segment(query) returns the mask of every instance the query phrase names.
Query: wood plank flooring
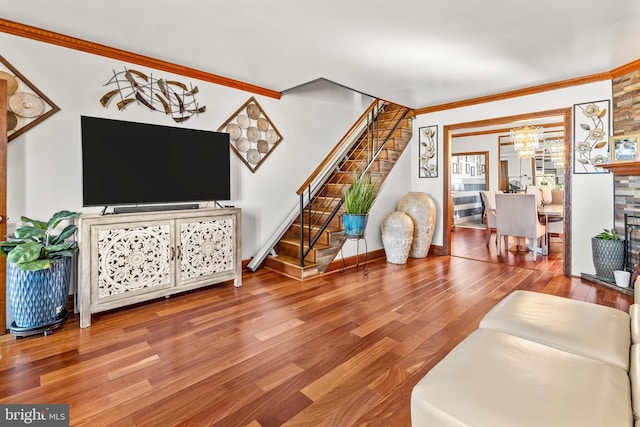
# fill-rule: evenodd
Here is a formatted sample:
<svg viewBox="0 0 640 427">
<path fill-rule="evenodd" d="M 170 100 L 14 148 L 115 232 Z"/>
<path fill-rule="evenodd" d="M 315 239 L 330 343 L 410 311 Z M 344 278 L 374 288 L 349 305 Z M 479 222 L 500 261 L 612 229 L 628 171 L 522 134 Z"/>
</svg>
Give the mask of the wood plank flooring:
<svg viewBox="0 0 640 427">
<path fill-rule="evenodd" d="M 503 262 L 471 259 L 467 256 L 432 256 L 422 259 L 410 259 L 406 265 L 387 264 L 384 259 L 367 262 L 368 277 L 355 268 L 300 283 L 264 269 L 244 275 L 242 288 L 235 288 L 229 283 L 117 311 L 94 315 L 92 327 L 80 330 L 77 315 L 51 335 L 18 339 L 9 335 L 0 337 L 0 403 L 70 403 L 71 426 L 255 426 L 410 426 L 410 393 L 413 386 L 453 347 L 476 328 L 481 317 L 499 300 L 515 289 L 528 289 L 616 307 L 626 311 L 632 299 L 615 291 L 578 279 L 559 275 L 553 260 L 539 259 L 536 271 L 526 259 Z"/>
</svg>

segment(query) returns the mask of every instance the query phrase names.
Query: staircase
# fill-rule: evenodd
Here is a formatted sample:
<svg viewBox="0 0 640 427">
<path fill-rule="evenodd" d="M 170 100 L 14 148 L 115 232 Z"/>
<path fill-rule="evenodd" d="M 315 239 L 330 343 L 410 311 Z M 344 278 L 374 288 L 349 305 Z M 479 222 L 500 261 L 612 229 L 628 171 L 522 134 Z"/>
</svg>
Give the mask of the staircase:
<svg viewBox="0 0 640 427">
<path fill-rule="evenodd" d="M 300 204 L 299 213 L 274 247 L 276 255 L 267 257 L 264 263 L 265 267 L 301 281 L 323 273 L 339 252 L 346 239 L 341 220 L 343 194 L 349 187 L 354 174 L 370 173 L 372 180 L 383 183 L 411 139 L 412 131 L 412 111 L 405 107 L 377 100 L 365 112 L 334 150 L 299 189 Z M 354 135 L 347 146 L 343 143 L 350 133 Z"/>
</svg>

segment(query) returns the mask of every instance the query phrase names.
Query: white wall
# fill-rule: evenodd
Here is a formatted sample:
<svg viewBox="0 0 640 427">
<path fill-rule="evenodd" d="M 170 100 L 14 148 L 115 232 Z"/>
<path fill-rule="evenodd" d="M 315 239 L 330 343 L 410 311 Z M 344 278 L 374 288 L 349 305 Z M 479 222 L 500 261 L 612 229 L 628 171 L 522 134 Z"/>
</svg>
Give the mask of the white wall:
<svg viewBox="0 0 640 427">
<path fill-rule="evenodd" d="M 181 127 L 163 114 L 132 104 L 124 111 L 119 111 L 114 104 L 104 109 L 98 99 L 110 89 L 104 85 L 115 72 L 131 67 L 152 75 L 194 84 L 199 87 L 198 102 L 208 108 L 204 114 L 193 117 L 181 126 L 214 131 L 249 98 L 254 96 L 284 138 L 254 174 L 232 152 L 231 159 L 231 204 L 242 208 L 242 259 L 250 259 L 298 200 L 296 190 L 337 143 L 371 102 L 371 98 L 327 82 L 314 83 L 287 93 L 279 100 L 156 70 L 0 33 L 3 57 L 60 107 L 60 111 L 12 141 L 8 148 L 8 187 L 7 202 L 10 227 L 23 215 L 43 219 L 60 209 L 97 212 L 99 208 L 82 208 L 80 116 L 85 115 Z M 409 166 L 405 172 L 395 172 L 381 195 L 379 204 L 374 208 L 368 232 L 370 236 L 369 250 L 382 248 L 379 226 L 380 217 L 393 200 L 407 192 Z M 348 256 L 356 252 L 347 244 L 344 253 Z"/>
<path fill-rule="evenodd" d="M 185 126 L 214 131 L 241 105 L 250 97 L 250 93 L 84 53 L 0 33 L 3 57 L 60 107 L 61 111 L 11 142 L 8 151 L 8 222 L 15 222 L 21 214 L 43 219 L 60 209 L 91 211 L 82 207 L 81 184 L 80 115 L 87 115 L 167 125 L 174 125 L 169 117 L 134 105 L 123 112 L 113 106 L 103 109 L 98 100 L 106 91 L 104 85 L 114 70 L 119 71 L 126 67 L 199 85 L 198 101 L 207 107 L 207 112 L 188 121 Z M 280 100 L 259 96 L 255 96 L 283 136 L 283 140 L 256 173 L 252 173 L 232 154 L 232 204 L 243 209 L 242 259 L 249 259 L 275 228 L 289 209 L 297 203 L 296 189 L 344 134 L 370 102 L 370 98 L 328 83 L 318 83 L 287 94 Z M 382 248 L 379 225 L 383 217 L 394 209 L 398 199 L 408 191 L 422 191 L 434 198 L 439 212 L 433 244 L 438 245 L 443 243 L 442 195 L 442 126 L 445 125 L 567 107 L 580 103 L 611 98 L 611 82 L 599 82 L 534 95 L 422 115 L 415 118 L 413 139 L 389 178 L 371 214 L 367 237 L 369 251 Z M 613 223 L 613 182 L 611 174 L 601 175 L 574 175 L 573 180 L 573 274 L 593 272 L 590 250 L 590 236 L 602 228 L 610 228 Z M 437 178 L 418 178 L 418 127 L 438 124 L 440 173 Z M 355 253 L 355 243 L 345 245 L 344 255 L 349 256 Z M 497 158 L 491 157 L 491 164 L 497 164 Z"/>
<path fill-rule="evenodd" d="M 610 81 L 604 81 L 522 97 L 432 113 L 419 115 L 414 122 L 415 128 L 437 124 L 440 128 L 438 145 L 442 147 L 442 126 L 487 119 L 517 115 L 561 108 L 569 108 L 576 104 L 607 99 L 611 99 L 612 89 Z M 571 274 L 576 275 L 595 272 L 592 262 L 590 244 L 590 237 L 603 228 L 611 228 L 613 224 L 613 176 L 609 174 L 574 174 L 572 178 L 572 257 Z M 411 191 L 421 191 L 430 195 L 436 202 L 438 209 L 438 216 L 433 243 L 439 245 L 443 243 L 442 209 L 443 203 L 443 178 L 441 173 L 437 179 L 418 179 L 417 161 L 411 164 Z M 413 136 L 410 149 L 413 157 L 418 155 L 418 136 Z M 444 149 L 438 151 L 440 166 Z"/>
</svg>

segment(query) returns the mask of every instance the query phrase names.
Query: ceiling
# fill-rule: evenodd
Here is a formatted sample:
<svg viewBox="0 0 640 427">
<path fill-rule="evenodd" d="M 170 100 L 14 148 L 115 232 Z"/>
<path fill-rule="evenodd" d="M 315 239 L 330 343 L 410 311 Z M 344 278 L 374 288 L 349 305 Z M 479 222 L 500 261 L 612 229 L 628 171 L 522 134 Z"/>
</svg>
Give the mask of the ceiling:
<svg viewBox="0 0 640 427">
<path fill-rule="evenodd" d="M 401 0 L 268 0 L 199 1 L 135 0 L 114 0 L 99 3 L 79 0 L 34 0 L 15 2 L 0 0 L 4 5 L 1 18 L 193 68 L 277 91 L 283 91 L 323 78 L 372 96 L 381 98 L 413 108 L 420 108 L 606 72 L 640 58 L 640 0 L 539 0 L 526 2 L 510 0 L 475 0 L 470 2 Z"/>
</svg>

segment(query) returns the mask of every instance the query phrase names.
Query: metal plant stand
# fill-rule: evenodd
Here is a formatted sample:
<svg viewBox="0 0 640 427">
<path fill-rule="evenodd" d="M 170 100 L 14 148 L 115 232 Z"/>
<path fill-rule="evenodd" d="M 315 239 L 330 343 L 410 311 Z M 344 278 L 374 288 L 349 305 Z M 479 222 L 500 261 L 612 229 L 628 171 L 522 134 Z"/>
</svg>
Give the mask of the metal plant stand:
<svg viewBox="0 0 640 427">
<path fill-rule="evenodd" d="M 366 238 L 363 234 L 363 236 L 355 236 L 351 237 L 347 236 L 346 240 L 356 240 L 356 272 L 359 267 L 359 245 L 361 240 L 363 240 L 365 245 L 364 259 L 363 266 L 363 273 L 365 277 L 368 276 L 368 271 L 366 268 L 368 249 Z M 343 263 L 343 273 L 347 268 L 343 253 L 341 248 L 340 250 Z"/>
<path fill-rule="evenodd" d="M 61 327 L 63 323 L 67 320 L 68 316 L 68 312 L 65 308 L 60 314 L 56 320 L 50 323 L 33 327 L 20 327 L 16 325 L 15 321 L 11 323 L 10 328 L 10 333 L 18 338 L 35 335 L 42 334 L 46 336 L 50 334 L 53 330 Z"/>
</svg>

